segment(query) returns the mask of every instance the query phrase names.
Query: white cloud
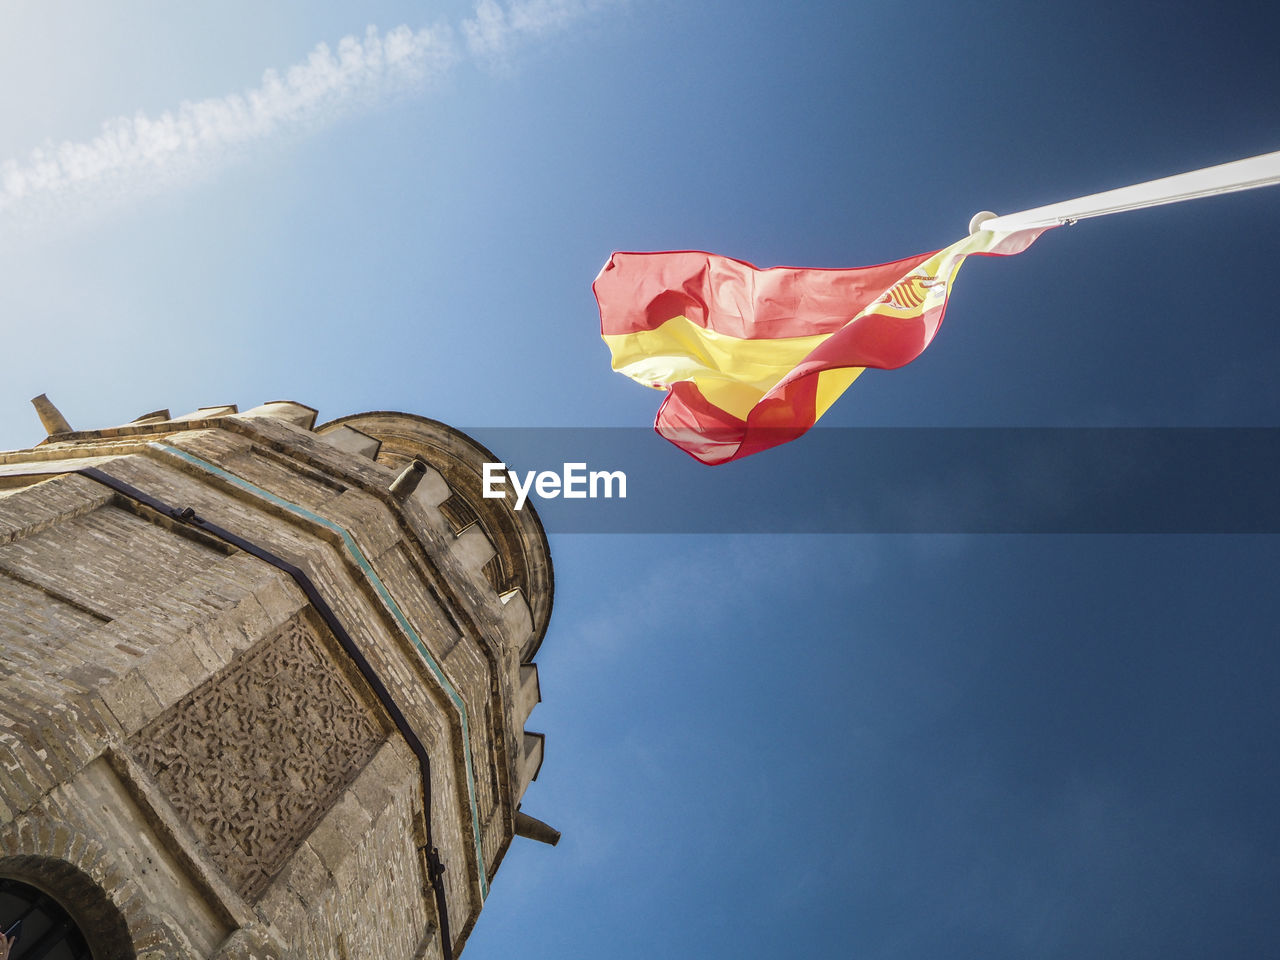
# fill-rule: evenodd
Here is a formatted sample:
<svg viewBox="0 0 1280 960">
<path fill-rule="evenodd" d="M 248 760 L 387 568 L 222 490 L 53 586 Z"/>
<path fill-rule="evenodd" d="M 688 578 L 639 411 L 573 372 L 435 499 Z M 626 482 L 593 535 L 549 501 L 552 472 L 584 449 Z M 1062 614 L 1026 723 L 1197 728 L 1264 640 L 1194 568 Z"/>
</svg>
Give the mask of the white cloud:
<svg viewBox="0 0 1280 960">
<path fill-rule="evenodd" d="M 244 93 L 186 103 L 152 118 L 143 113 L 104 121 L 100 134 L 91 140 L 47 145 L 34 150 L 25 161 L 9 160 L 0 165 L 0 215 L 93 192 L 109 193 L 145 191 L 194 174 L 199 168 L 282 132 L 325 124 L 353 107 L 414 87 L 447 70 L 457 56 L 448 30 L 412 30 L 402 25 L 383 34 L 371 26 L 363 37 L 347 36 L 332 50 L 322 42 L 304 61 L 281 72 L 267 70 L 260 85 Z"/>
<path fill-rule="evenodd" d="M 480 0 L 475 17 L 462 23 L 462 29 L 469 53 L 480 61 L 493 65 L 503 65 L 516 45 L 526 40 L 539 38 L 563 29 L 570 23 L 602 4 L 603 0 L 515 0 L 505 9 L 494 0 Z"/>
<path fill-rule="evenodd" d="M 287 134 L 323 127 L 350 112 L 417 89 L 447 72 L 464 56 L 448 27 L 414 29 L 401 25 L 383 33 L 371 25 L 363 36 L 345 36 L 334 49 L 321 42 L 305 60 L 281 72 L 267 70 L 260 85 L 246 92 L 181 104 L 155 117 L 140 113 L 106 120 L 96 138 L 43 145 L 24 158 L 0 162 L 0 217 L 10 223 L 48 220 L 52 214 L 69 211 L 82 214 L 110 203 L 186 183 L 207 173 L 250 148 Z M 474 18 L 463 23 L 467 52 L 486 65 L 502 64 L 522 39 L 544 36 L 561 29 L 598 2 L 594 0 L 517 0 L 505 9 L 491 0 L 481 0 Z"/>
</svg>

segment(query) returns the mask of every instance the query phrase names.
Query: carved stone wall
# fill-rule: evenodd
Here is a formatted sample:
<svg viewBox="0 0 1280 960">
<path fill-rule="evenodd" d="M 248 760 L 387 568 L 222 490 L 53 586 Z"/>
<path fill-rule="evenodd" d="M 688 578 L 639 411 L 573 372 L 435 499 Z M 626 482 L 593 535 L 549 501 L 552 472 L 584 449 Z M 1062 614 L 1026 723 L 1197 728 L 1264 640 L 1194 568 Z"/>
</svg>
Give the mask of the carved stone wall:
<svg viewBox="0 0 1280 960">
<path fill-rule="evenodd" d="M 28 451 L 0 452 L 0 871 L 22 880 L 54 859 L 75 865 L 119 911 L 138 960 L 342 960 L 355 956 L 418 960 L 455 954 L 464 945 L 512 837 L 513 813 L 541 758 L 541 738 L 523 731 L 538 696 L 534 657 L 550 616 L 552 575 L 545 536 L 533 512 L 479 497 L 479 465 L 495 458 L 464 435 L 436 422 L 388 412 L 364 415 L 314 431 L 314 411 L 282 401 L 237 415 L 232 407 L 55 437 Z M 183 508 L 299 566 L 357 643 L 405 722 L 398 731 L 289 574 L 204 529 Z M 414 456 L 428 461 L 421 484 L 405 499 L 388 492 L 396 474 Z M 422 851 L 429 842 L 447 870 L 435 881 Z"/>
<path fill-rule="evenodd" d="M 385 740 L 386 732 L 378 714 L 334 660 L 309 619 L 299 614 L 282 629 L 177 702 L 128 741 L 130 749 L 235 888 L 245 898 L 253 901 Z"/>
</svg>

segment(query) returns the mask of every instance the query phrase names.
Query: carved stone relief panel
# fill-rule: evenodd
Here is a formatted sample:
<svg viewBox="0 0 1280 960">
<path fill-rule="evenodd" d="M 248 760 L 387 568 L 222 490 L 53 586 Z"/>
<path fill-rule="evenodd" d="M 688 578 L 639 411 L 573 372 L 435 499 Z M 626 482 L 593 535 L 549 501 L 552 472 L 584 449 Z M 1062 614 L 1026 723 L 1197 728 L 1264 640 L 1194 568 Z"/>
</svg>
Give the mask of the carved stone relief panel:
<svg viewBox="0 0 1280 960">
<path fill-rule="evenodd" d="M 309 619 L 301 615 L 176 703 L 131 739 L 128 747 L 151 775 L 233 886 L 245 898 L 254 901 L 374 753 L 387 734 L 377 712 L 334 660 Z"/>
</svg>

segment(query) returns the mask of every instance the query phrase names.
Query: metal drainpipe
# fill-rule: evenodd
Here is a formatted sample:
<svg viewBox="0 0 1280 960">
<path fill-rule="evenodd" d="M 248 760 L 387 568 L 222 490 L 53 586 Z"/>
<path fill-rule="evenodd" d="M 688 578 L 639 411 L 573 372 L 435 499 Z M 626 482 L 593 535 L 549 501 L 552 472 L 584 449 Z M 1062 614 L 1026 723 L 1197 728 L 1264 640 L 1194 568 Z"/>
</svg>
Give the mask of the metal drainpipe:
<svg viewBox="0 0 1280 960">
<path fill-rule="evenodd" d="M 305 572 L 267 549 L 198 516 L 191 507 L 178 509 L 97 468 L 88 467 L 75 471 L 150 509 L 203 531 L 287 573 L 300 588 L 370 687 L 417 758 L 420 768 L 424 799 L 424 815 L 427 831 L 426 855 L 440 923 L 440 935 L 443 960 L 454 960 L 442 877 L 445 869 L 436 847 L 431 842 L 431 797 L 430 760 L 424 746 L 359 648 Z"/>
</svg>

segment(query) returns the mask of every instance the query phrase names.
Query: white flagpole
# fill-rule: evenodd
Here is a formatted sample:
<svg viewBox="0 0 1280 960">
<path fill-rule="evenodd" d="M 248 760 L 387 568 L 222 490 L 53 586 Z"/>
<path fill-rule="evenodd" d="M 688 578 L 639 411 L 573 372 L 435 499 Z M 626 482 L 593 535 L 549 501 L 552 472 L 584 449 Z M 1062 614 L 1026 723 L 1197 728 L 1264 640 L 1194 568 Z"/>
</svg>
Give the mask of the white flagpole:
<svg viewBox="0 0 1280 960">
<path fill-rule="evenodd" d="M 975 215 L 970 223 L 970 234 L 979 229 L 1007 231 L 1059 225 L 1087 218 L 1251 189 L 1280 183 L 1280 151 L 1270 153 L 1061 202 L 1001 216 L 985 211 Z"/>
</svg>

